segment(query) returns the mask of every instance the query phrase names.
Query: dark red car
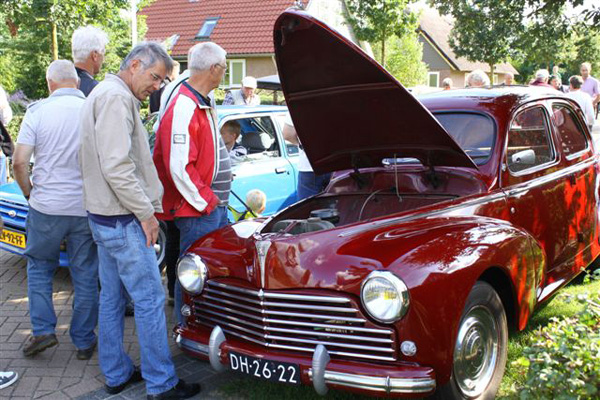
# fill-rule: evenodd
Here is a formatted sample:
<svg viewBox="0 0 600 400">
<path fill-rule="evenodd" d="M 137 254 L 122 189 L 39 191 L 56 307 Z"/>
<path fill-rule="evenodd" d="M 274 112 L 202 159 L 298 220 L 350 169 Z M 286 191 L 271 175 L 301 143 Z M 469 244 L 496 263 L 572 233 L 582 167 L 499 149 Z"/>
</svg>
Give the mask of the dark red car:
<svg viewBox="0 0 600 400">
<path fill-rule="evenodd" d="M 599 167 L 590 135 L 578 105 L 553 90 L 525 87 L 488 88 L 448 91 L 416 99 L 371 58 L 326 25 L 301 12 L 285 12 L 276 22 L 274 36 L 277 63 L 283 89 L 296 129 L 316 173 L 339 171 L 323 193 L 291 206 L 268 219 L 241 222 L 199 239 L 179 261 L 178 274 L 185 291 L 186 324 L 175 328 L 177 342 L 186 353 L 209 360 L 215 369 L 230 369 L 276 382 L 312 385 L 321 394 L 330 388 L 390 397 L 422 397 L 434 393 L 443 398 L 493 399 L 502 378 L 507 356 L 507 334 L 510 326 L 521 331 L 534 311 L 598 257 L 598 237 Z"/>
</svg>

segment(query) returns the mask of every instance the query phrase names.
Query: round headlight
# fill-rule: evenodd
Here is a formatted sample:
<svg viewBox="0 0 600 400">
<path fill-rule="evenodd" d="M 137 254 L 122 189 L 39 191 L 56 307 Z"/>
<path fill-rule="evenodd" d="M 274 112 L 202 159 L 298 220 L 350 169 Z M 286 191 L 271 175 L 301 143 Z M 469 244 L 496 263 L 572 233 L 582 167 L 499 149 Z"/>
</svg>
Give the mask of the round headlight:
<svg viewBox="0 0 600 400">
<path fill-rule="evenodd" d="M 408 309 L 409 303 L 408 289 L 402 280 L 388 271 L 372 271 L 362 284 L 361 295 L 361 300 L 364 307 L 372 318 L 380 322 L 387 323 L 392 323 L 402 318 Z"/>
<path fill-rule="evenodd" d="M 198 255 L 190 253 L 180 258 L 177 265 L 177 272 L 179 281 L 184 290 L 193 294 L 199 294 L 203 289 L 207 276 L 207 267 Z"/>
</svg>

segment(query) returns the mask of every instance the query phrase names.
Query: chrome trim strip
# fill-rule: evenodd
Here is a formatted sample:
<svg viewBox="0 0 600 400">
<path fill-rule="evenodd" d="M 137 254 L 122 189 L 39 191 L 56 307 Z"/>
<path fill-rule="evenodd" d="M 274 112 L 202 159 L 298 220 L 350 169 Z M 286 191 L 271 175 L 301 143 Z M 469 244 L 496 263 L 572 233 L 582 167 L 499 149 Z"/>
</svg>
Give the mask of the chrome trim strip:
<svg viewBox="0 0 600 400">
<path fill-rule="evenodd" d="M 282 320 L 276 319 L 266 318 L 265 321 L 270 324 L 296 325 L 323 328 L 328 328 L 349 330 L 359 332 L 379 334 L 386 335 L 392 335 L 394 331 L 387 329 L 378 329 L 359 327 L 347 325 L 319 324 L 321 323 Z"/>
<path fill-rule="evenodd" d="M 297 300 L 321 302 L 340 303 L 350 303 L 350 299 L 342 297 L 324 296 L 303 295 L 295 294 L 278 293 L 268 292 L 263 292 L 261 297 L 261 291 L 257 290 L 242 288 L 214 281 L 207 281 L 208 285 L 215 286 L 228 290 L 240 293 L 249 294 L 257 297 L 258 298 L 273 298 L 293 300 Z"/>
<path fill-rule="evenodd" d="M 359 311 L 354 308 L 345 308 L 329 306 L 323 306 L 307 304 L 278 303 L 276 302 L 265 302 L 262 304 L 266 307 L 291 308 L 306 309 L 312 310 L 327 311 L 350 313 L 355 313 Z"/>
<path fill-rule="evenodd" d="M 415 379 L 382 377 L 353 374 L 325 370 L 325 383 L 361 389 L 371 391 L 391 393 L 426 393 L 435 390 L 436 386 L 436 381 L 432 378 L 413 378 Z M 308 372 L 309 377 L 312 381 L 313 372 L 311 367 Z"/>
<path fill-rule="evenodd" d="M 366 323 L 366 320 L 362 318 L 346 317 L 328 315 L 316 314 L 295 313 L 285 312 L 279 311 L 265 310 L 265 314 L 274 315 L 288 316 L 292 316 L 304 318 L 311 318 L 333 320 L 349 322 Z"/>
<path fill-rule="evenodd" d="M 316 336 L 322 336 L 333 337 L 341 339 L 357 340 L 362 341 L 372 342 L 379 343 L 393 343 L 392 339 L 386 338 L 378 338 L 363 336 L 350 335 L 332 332 L 312 331 L 294 329 L 276 328 L 278 327 L 265 326 L 265 330 L 274 332 L 289 333 L 304 335 L 309 336 L 313 335 Z"/>
<path fill-rule="evenodd" d="M 209 310 L 204 310 L 208 313 L 216 316 L 220 318 L 220 319 L 225 318 L 234 321 L 234 322 L 241 323 L 249 327 L 252 327 L 259 330 L 261 333 L 263 330 L 263 326 L 261 325 L 255 324 L 241 319 L 230 315 L 225 315 L 221 313 L 216 312 Z M 204 317 L 208 318 L 212 318 L 209 316 L 204 316 Z M 228 324 L 225 320 L 223 323 Z"/>
<path fill-rule="evenodd" d="M 205 299 L 211 300 L 215 302 L 225 303 L 226 304 L 231 305 L 248 310 L 257 312 L 258 314 L 262 313 L 260 308 L 258 308 L 234 302 L 230 300 L 218 298 L 210 295 L 203 295 L 202 297 Z M 195 306 L 208 305 L 213 304 L 212 302 L 195 300 Z"/>
<path fill-rule="evenodd" d="M 295 338 L 266 334 L 264 338 L 280 341 L 289 342 L 293 342 L 311 344 L 317 345 L 321 344 L 326 346 L 343 347 L 351 349 L 370 351 L 374 351 L 388 353 L 393 353 L 394 349 L 388 347 L 384 347 L 366 346 L 354 344 L 315 340 L 307 339 Z"/>
<path fill-rule="evenodd" d="M 396 361 L 396 357 L 377 356 L 369 354 L 354 353 L 339 351 L 334 351 L 328 350 L 329 354 L 333 355 L 337 355 L 347 357 L 360 358 L 373 360 L 384 361 Z M 294 346 L 286 345 L 273 344 L 269 343 L 266 347 L 281 349 L 309 352 L 311 353 L 314 352 L 315 348 L 310 348 Z"/>
<path fill-rule="evenodd" d="M 213 293 L 231 298 L 232 298 L 250 303 L 256 304 L 260 305 L 262 301 L 246 297 L 244 297 L 229 293 L 209 288 L 205 288 L 205 292 Z"/>
<path fill-rule="evenodd" d="M 257 310 L 258 315 L 249 314 L 239 310 L 232 309 L 228 307 L 216 304 L 210 303 L 202 303 L 203 306 L 215 308 L 221 310 L 230 312 L 235 314 L 256 320 L 262 321 L 264 319 L 260 315 L 262 311 Z M 202 308 L 198 309 L 200 307 L 196 305 L 196 314 L 200 314 L 208 310 L 206 308 Z"/>
<path fill-rule="evenodd" d="M 182 337 L 181 334 L 178 334 L 175 340 L 176 344 L 180 349 L 183 348 L 196 352 L 201 353 L 208 356 L 209 354 L 209 348 L 208 346 L 192 340 Z"/>
<path fill-rule="evenodd" d="M 205 319 L 215 322 L 217 324 L 223 324 L 228 327 L 242 331 L 255 336 L 263 337 L 262 331 L 258 333 L 256 332 L 241 326 L 239 326 L 230 322 L 224 321 L 217 318 L 211 317 L 205 317 Z"/>
</svg>

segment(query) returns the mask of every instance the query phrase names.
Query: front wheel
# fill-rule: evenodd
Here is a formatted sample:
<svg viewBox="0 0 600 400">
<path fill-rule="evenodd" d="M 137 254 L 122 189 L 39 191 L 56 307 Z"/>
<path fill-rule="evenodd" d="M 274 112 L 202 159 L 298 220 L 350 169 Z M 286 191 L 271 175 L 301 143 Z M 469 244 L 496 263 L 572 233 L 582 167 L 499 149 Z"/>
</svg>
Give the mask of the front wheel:
<svg viewBox="0 0 600 400">
<path fill-rule="evenodd" d="M 472 289 L 467 299 L 461 318 L 454 349 L 452 376 L 449 382 L 440 388 L 436 394 L 436 398 L 449 399 L 494 399 L 502 379 L 507 358 L 507 350 L 508 332 L 506 314 L 500 298 L 492 286 L 485 282 L 478 281 Z"/>
</svg>

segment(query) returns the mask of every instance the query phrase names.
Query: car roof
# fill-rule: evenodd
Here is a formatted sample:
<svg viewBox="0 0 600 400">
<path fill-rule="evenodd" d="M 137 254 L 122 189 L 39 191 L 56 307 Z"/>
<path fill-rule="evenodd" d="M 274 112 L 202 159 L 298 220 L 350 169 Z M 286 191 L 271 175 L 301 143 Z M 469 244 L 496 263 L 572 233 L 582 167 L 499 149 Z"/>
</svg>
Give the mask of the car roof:
<svg viewBox="0 0 600 400">
<path fill-rule="evenodd" d="M 478 88 L 469 88 L 443 91 L 421 95 L 416 97 L 431 111 L 442 109 L 446 110 L 451 109 L 474 109 L 489 110 L 500 105 L 507 111 L 511 111 L 525 103 L 551 98 L 569 99 L 564 94 L 556 90 L 544 87 L 539 87 L 519 85 L 513 86 L 497 86 Z"/>
<path fill-rule="evenodd" d="M 239 105 L 239 106 L 231 105 L 233 106 L 227 106 L 217 105 L 217 113 L 220 120 L 226 117 L 239 115 L 242 114 L 247 115 L 251 114 L 268 113 L 273 113 L 288 112 L 287 107 L 283 106 L 270 105 L 248 106 Z"/>
</svg>

